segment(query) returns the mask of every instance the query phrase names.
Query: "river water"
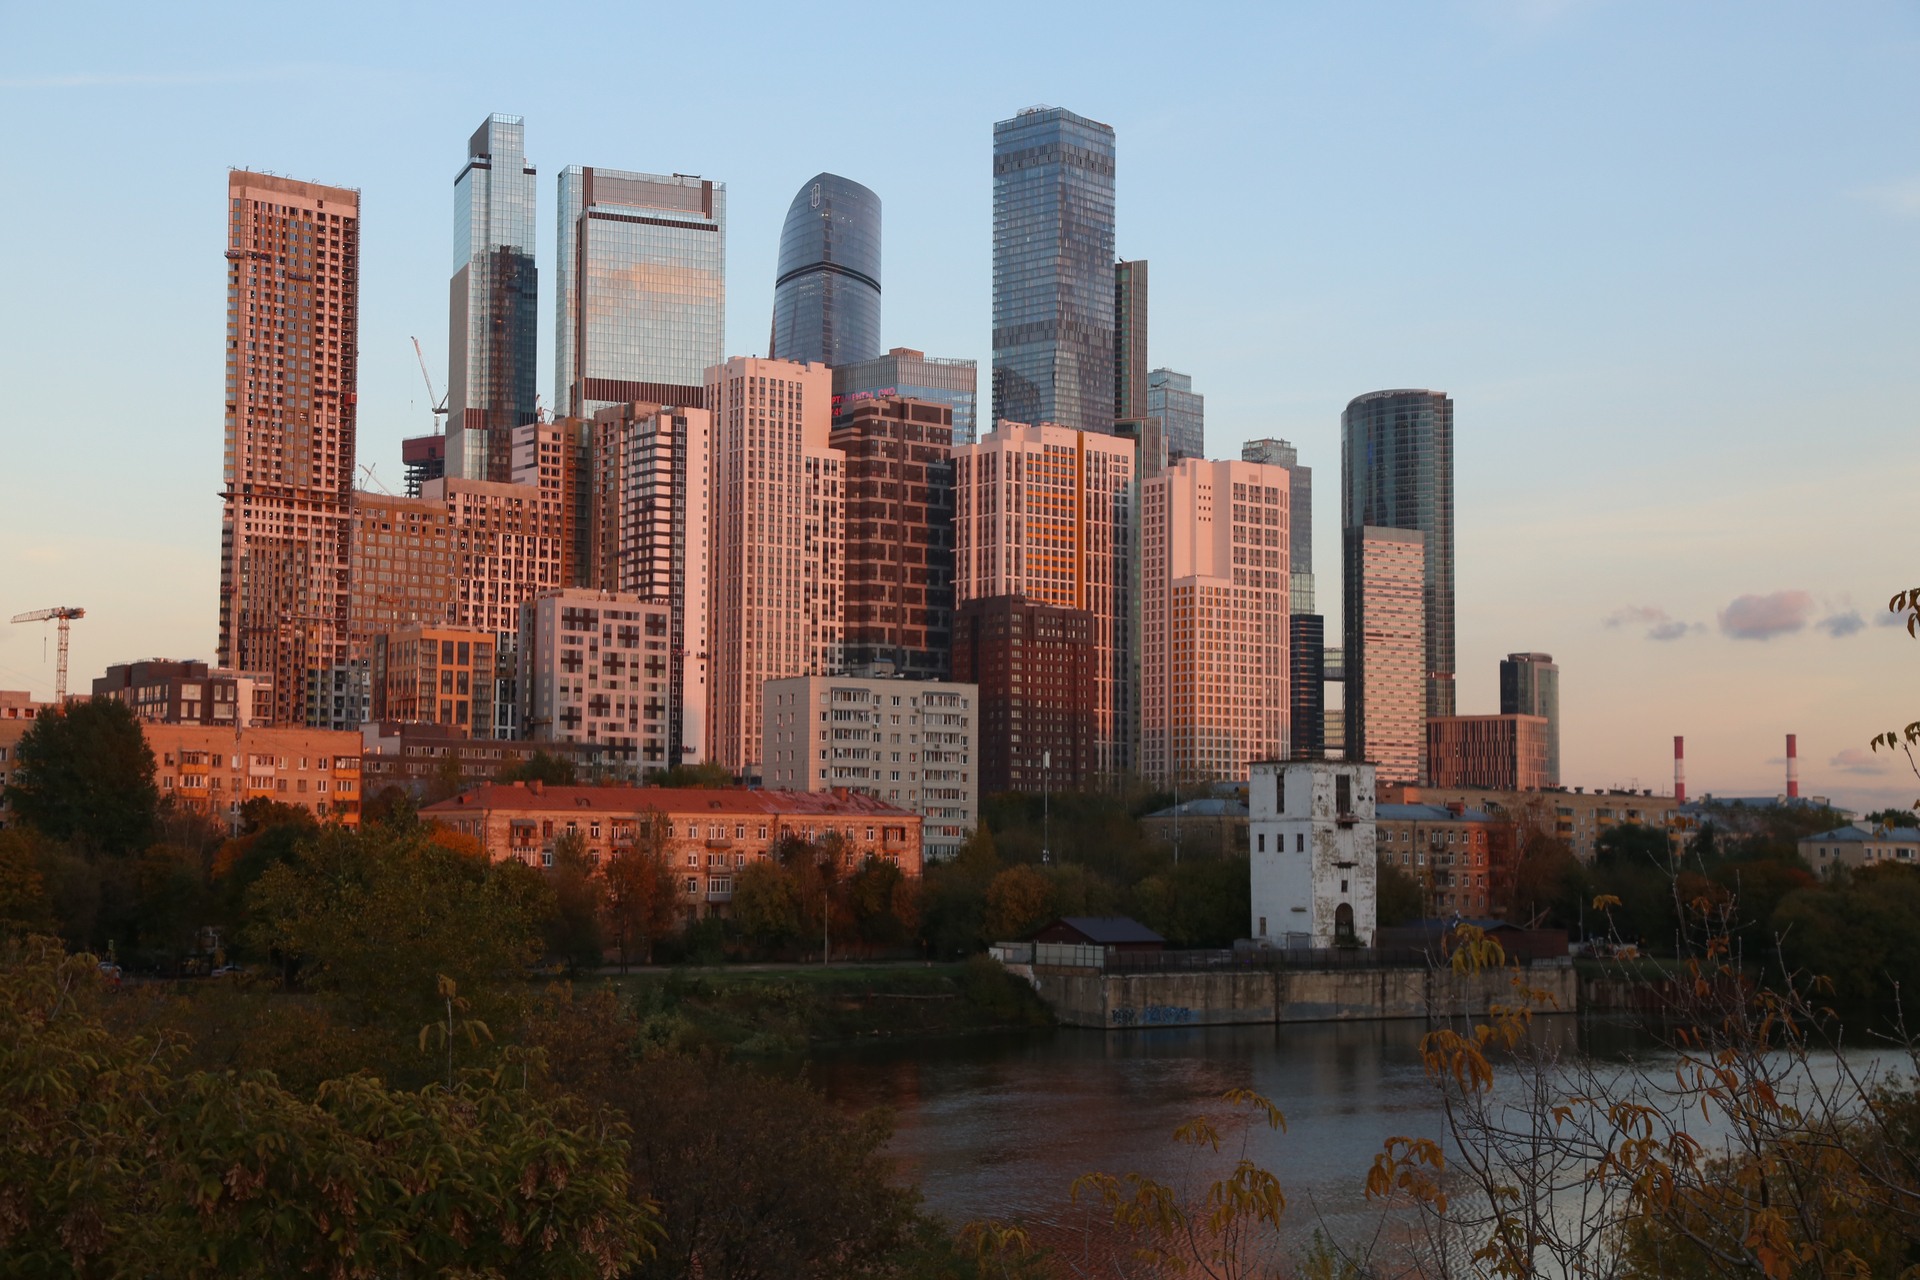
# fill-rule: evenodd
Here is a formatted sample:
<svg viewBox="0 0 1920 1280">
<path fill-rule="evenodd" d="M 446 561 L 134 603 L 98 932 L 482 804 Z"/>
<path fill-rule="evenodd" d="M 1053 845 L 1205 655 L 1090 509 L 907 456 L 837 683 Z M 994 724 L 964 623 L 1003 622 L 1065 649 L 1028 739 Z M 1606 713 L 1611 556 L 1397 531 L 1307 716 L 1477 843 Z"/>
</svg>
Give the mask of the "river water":
<svg viewBox="0 0 1920 1280">
<path fill-rule="evenodd" d="M 1372 1229 L 1363 1183 L 1375 1153 L 1394 1135 L 1441 1137 L 1441 1121 L 1417 1050 L 1428 1022 L 1400 1020 L 1251 1027 L 1175 1028 L 1119 1032 L 1071 1029 L 901 1044 L 876 1043 L 815 1053 L 808 1074 L 835 1102 L 850 1109 L 891 1105 L 899 1124 L 890 1151 L 921 1184 L 930 1208 L 956 1222 L 989 1219 L 1065 1227 L 1085 1219 L 1069 1205 L 1069 1187 L 1081 1174 L 1141 1172 L 1163 1180 L 1209 1182 L 1229 1171 L 1240 1150 L 1277 1175 L 1288 1199 L 1287 1222 L 1301 1234 L 1319 1226 L 1348 1241 Z M 1220 1095 L 1243 1087 L 1270 1098 L 1286 1116 L 1286 1131 L 1240 1126 L 1219 1156 L 1189 1165 L 1189 1149 L 1173 1142 L 1174 1129 L 1201 1113 L 1224 1120 L 1235 1113 Z M 1562 1044 L 1577 1042 L 1604 1058 L 1654 1046 L 1617 1024 L 1564 1016 L 1536 1019 L 1536 1034 Z"/>
</svg>

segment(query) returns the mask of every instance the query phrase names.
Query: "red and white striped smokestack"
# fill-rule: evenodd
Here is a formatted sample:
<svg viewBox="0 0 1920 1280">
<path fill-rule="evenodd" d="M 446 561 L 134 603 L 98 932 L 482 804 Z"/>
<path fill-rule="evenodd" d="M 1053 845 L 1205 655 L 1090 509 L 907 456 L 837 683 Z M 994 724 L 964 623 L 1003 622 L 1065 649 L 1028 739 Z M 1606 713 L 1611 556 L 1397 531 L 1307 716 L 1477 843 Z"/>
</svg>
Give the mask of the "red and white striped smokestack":
<svg viewBox="0 0 1920 1280">
<path fill-rule="evenodd" d="M 1786 737 L 1786 792 L 1789 799 L 1798 797 L 1799 791 L 1797 772 L 1797 736 L 1789 733 Z"/>
<path fill-rule="evenodd" d="M 1674 793 L 1676 802 L 1685 804 L 1686 798 L 1684 764 L 1684 737 L 1676 735 L 1674 739 Z"/>
</svg>

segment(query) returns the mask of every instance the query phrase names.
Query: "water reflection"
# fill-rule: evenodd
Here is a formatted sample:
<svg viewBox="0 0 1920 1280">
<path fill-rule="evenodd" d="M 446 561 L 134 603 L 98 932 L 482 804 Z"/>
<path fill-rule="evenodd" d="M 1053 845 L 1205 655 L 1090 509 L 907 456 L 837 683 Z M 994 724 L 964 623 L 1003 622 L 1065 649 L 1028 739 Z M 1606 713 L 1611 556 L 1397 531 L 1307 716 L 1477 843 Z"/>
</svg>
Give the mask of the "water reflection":
<svg viewBox="0 0 1920 1280">
<path fill-rule="evenodd" d="M 1288 1118 L 1286 1132 L 1250 1132 L 1250 1155 L 1279 1174 L 1291 1200 L 1340 1218 L 1362 1210 L 1364 1174 L 1387 1137 L 1411 1134 L 1438 1136 L 1440 1119 L 1417 1052 L 1429 1023 L 1410 1020 L 1258 1027 L 1174 1028 L 1115 1033 L 1071 1029 L 905 1045 L 871 1045 L 825 1052 L 815 1057 L 809 1073 L 835 1102 L 852 1110 L 887 1104 L 899 1113 L 893 1151 L 919 1176 L 931 1207 L 954 1218 L 1052 1218 L 1063 1208 L 1072 1179 L 1091 1170 L 1169 1175 L 1182 1164 L 1172 1131 L 1195 1115 L 1228 1116 L 1222 1092 L 1247 1087 L 1272 1099 Z M 1588 1048 L 1606 1055 L 1648 1047 L 1648 1041 L 1622 1028 L 1604 1027 Z M 1581 1035 L 1581 1020 L 1556 1017 L 1536 1020 L 1539 1037 L 1568 1042 Z"/>
</svg>

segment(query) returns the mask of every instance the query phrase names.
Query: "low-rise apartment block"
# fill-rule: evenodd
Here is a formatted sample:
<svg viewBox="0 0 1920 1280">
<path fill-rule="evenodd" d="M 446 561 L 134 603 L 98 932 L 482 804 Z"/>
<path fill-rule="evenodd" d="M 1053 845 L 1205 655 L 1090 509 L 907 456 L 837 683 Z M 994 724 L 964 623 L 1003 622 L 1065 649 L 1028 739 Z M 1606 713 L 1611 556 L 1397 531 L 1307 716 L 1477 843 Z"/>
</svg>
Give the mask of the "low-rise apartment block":
<svg viewBox="0 0 1920 1280">
<path fill-rule="evenodd" d="M 11 816 L 6 802 L 5 787 L 14 768 L 16 749 L 20 740 L 33 726 L 41 714 L 53 707 L 53 703 L 35 701 L 28 691 L 0 690 L 0 830 L 6 829 L 11 823 Z"/>
<path fill-rule="evenodd" d="M 630 787 L 550 787 L 535 783 L 484 786 L 423 810 L 421 814 L 477 839 L 493 861 L 515 858 L 534 866 L 551 865 L 555 840 L 570 831 L 578 833 L 595 864 L 636 846 L 657 851 L 675 870 L 682 897 L 683 918 L 730 914 L 735 875 L 752 860 L 772 858 L 781 839 L 789 834 L 816 845 L 832 833 L 844 840 L 844 871 L 852 872 L 873 859 L 895 864 L 906 877 L 918 878 L 922 870 L 922 821 L 919 815 L 854 791 L 839 789 L 821 793 L 758 789 L 685 789 Z"/>
<path fill-rule="evenodd" d="M 1889 863 L 1907 866 L 1920 865 L 1920 828 L 1894 827 L 1868 820 L 1801 838 L 1798 842 L 1799 853 L 1809 867 L 1819 873 L 1840 865 L 1852 869 Z"/>
<path fill-rule="evenodd" d="M 232 728 L 268 723 L 272 716 L 271 680 L 267 675 L 210 669 L 206 662 L 151 659 L 109 666 L 106 675 L 92 681 L 92 695 L 127 703 L 143 721 L 155 723 L 217 725 Z"/>
<path fill-rule="evenodd" d="M 1664 829 L 1676 854 L 1692 824 L 1675 798 L 1646 791 L 1563 789 L 1528 792 L 1467 787 L 1404 786 L 1381 783 L 1382 802 L 1406 804 L 1458 804 L 1484 812 L 1496 821 L 1523 824 L 1561 839 L 1584 861 L 1592 861 L 1600 835 L 1615 826 L 1638 824 Z"/>
<path fill-rule="evenodd" d="M 802 676 L 765 682 L 763 700 L 767 758 L 763 783 L 770 789 L 824 792 L 843 787 L 921 814 L 927 859 L 955 856 L 977 822 L 979 790 L 978 687 L 970 684 L 849 676 Z"/>
<path fill-rule="evenodd" d="M 1512 891 L 1514 841 L 1510 825 L 1496 822 L 1488 813 L 1456 802 L 1447 804 L 1380 804 L 1376 806 L 1376 846 L 1381 859 L 1415 879 L 1423 890 L 1425 918 L 1457 914 L 1473 917 L 1505 917 Z"/>
<path fill-rule="evenodd" d="M 162 798 L 239 826 L 242 805 L 251 800 L 264 799 L 308 809 L 319 819 L 357 827 L 361 808 L 360 734 L 316 729 L 228 728 L 149 723 L 144 726 L 146 741 L 155 756 L 157 785 Z"/>
</svg>

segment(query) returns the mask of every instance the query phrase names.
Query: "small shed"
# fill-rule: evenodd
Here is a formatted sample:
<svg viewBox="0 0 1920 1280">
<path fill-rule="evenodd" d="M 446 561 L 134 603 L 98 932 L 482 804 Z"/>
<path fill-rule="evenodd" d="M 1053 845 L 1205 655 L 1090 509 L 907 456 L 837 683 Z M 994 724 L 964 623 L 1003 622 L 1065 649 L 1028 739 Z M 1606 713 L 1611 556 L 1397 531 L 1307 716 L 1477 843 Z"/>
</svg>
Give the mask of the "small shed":
<svg viewBox="0 0 1920 1280">
<path fill-rule="evenodd" d="M 1165 949 L 1166 940 L 1143 925 L 1127 917 L 1061 917 L 1026 936 L 1025 942 L 1099 946 L 1127 952 L 1158 952 Z"/>
</svg>

